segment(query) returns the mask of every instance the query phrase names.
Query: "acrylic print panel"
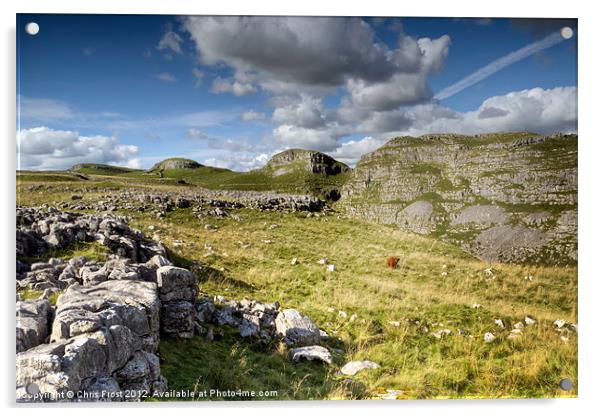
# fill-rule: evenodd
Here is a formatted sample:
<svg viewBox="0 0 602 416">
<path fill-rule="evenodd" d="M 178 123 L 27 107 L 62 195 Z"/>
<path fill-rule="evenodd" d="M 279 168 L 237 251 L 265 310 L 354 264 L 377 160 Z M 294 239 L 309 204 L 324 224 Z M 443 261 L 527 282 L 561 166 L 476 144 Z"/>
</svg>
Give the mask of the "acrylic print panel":
<svg viewBox="0 0 602 416">
<path fill-rule="evenodd" d="M 17 286 L 16 385 L 17 401 L 101 401 L 513 398 L 577 397 L 577 21 L 573 19 L 518 19 L 182 16 L 21 14 L 17 16 Z"/>
</svg>

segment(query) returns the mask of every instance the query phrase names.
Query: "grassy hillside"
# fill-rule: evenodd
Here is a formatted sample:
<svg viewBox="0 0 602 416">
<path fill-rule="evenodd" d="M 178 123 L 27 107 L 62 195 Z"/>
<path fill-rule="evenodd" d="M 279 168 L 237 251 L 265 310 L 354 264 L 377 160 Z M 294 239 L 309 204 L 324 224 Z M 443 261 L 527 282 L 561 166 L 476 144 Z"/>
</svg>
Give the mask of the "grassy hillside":
<svg viewBox="0 0 602 416">
<path fill-rule="evenodd" d="M 128 173 L 138 171 L 135 169 L 111 165 L 101 164 L 85 163 L 87 164 L 78 164 L 73 166 L 69 171 L 87 174 L 112 175 Z"/>
<path fill-rule="evenodd" d="M 132 217 L 132 225 L 162 240 L 174 253 L 178 264 L 195 269 L 201 278 L 200 291 L 209 296 L 222 295 L 229 299 L 245 298 L 280 302 L 284 308 L 296 308 L 308 315 L 333 338 L 325 344 L 338 350 L 333 367 L 311 362 L 292 364 L 284 348 L 278 345 L 263 346 L 246 341 L 227 328 L 222 339 L 209 341 L 199 336 L 189 340 L 162 340 L 160 347 L 161 369 L 172 389 L 235 389 L 277 391 L 277 396 L 269 399 L 372 398 L 388 390 L 400 390 L 399 398 L 484 397 L 556 397 L 577 395 L 577 337 L 573 332 L 564 342 L 552 324 L 557 318 L 577 323 L 577 272 L 575 267 L 541 267 L 484 263 L 468 255 L 455 246 L 386 226 L 338 217 L 237 210 L 242 221 L 209 217 L 198 219 L 190 207 L 169 212 L 165 219 L 157 220 L 152 213 L 121 211 Z M 79 183 L 53 183 L 53 191 L 24 192 L 32 182 L 22 182 L 17 203 L 28 205 L 66 201 L 78 186 L 91 187 L 95 182 L 83 181 Z M 114 187 L 155 185 L 167 189 L 166 181 L 135 179 L 139 172 L 97 179 Z M 365 359 L 377 362 L 382 368 L 358 373 L 355 377 L 342 377 L 336 373 L 344 362 Z M 507 339 L 513 324 L 523 321 L 527 314 L 538 322 L 525 328 L 516 340 Z M 401 256 L 400 267 L 394 271 L 385 267 L 385 257 L 391 255 Z M 248 186 L 259 186 L 268 177 L 252 173 L 245 174 Z M 562 378 L 570 378 L 576 386 L 571 392 L 560 391 L 558 384 Z M 84 200 L 104 199 L 107 192 L 101 189 L 84 194 Z M 326 257 L 338 269 L 331 273 L 316 261 Z M 91 247 L 73 247 L 75 253 L 103 254 Z M 497 335 L 492 343 L 483 342 L 486 331 Z M 451 332 L 438 339 L 435 335 L 446 328 Z M 503 319 L 505 329 L 496 326 L 494 319 Z M 204 224 L 215 224 L 217 231 L 206 230 Z M 298 257 L 299 264 L 291 265 L 291 258 Z M 52 253 L 58 256 L 68 256 L 73 253 Z"/>
</svg>

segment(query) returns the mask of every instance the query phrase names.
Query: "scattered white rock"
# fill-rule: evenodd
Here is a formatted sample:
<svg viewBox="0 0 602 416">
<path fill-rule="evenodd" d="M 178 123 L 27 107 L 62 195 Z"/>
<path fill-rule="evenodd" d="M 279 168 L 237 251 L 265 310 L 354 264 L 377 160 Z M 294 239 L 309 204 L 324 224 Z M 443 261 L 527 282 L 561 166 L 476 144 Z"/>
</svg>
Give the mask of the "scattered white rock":
<svg viewBox="0 0 602 416">
<path fill-rule="evenodd" d="M 294 257 L 291 261 L 290 265 L 291 263 L 291 265 L 295 265 L 299 264 L 298 258 L 296 257 Z"/>
<path fill-rule="evenodd" d="M 184 244 L 182 240 L 174 240 L 173 245 L 175 247 L 182 247 Z"/>
<path fill-rule="evenodd" d="M 343 366 L 340 370 L 342 374 L 352 376 L 365 369 L 375 369 L 381 367 L 377 363 L 367 360 L 362 361 L 353 361 L 349 362 Z"/>
<path fill-rule="evenodd" d="M 327 265 L 326 268 L 327 271 L 330 272 L 334 272 L 336 270 L 336 266 L 334 265 Z"/>
<path fill-rule="evenodd" d="M 148 226 L 148 229 L 151 231 L 153 231 L 157 228 L 153 225 L 149 225 L 151 226 Z"/>
<path fill-rule="evenodd" d="M 262 240 L 262 243 L 267 244 L 272 244 L 273 242 L 272 240 L 266 239 L 267 240 Z"/>
<path fill-rule="evenodd" d="M 352 322 L 356 320 L 357 318 L 357 314 L 352 314 L 350 317 L 349 321 Z"/>
<path fill-rule="evenodd" d="M 269 227 L 269 229 L 273 229 L 272 230 L 277 228 L 280 227 L 276 224 L 271 224 Z"/>
<path fill-rule="evenodd" d="M 533 280 L 533 276 L 530 274 L 528 275 L 527 275 L 523 278 L 526 280 L 531 281 Z"/>
<path fill-rule="evenodd" d="M 448 276 L 448 272 L 445 271 L 441 273 L 441 276 L 444 277 Z"/>
<path fill-rule="evenodd" d="M 324 265 L 328 264 L 329 260 L 327 258 L 323 258 L 319 260 L 318 259 L 318 264 Z"/>
<path fill-rule="evenodd" d="M 564 327 L 566 323 L 566 321 L 561 319 L 554 321 L 554 325 L 559 329 Z"/>
<path fill-rule="evenodd" d="M 496 337 L 495 336 L 495 335 L 489 332 L 486 332 L 484 336 L 484 340 L 486 343 L 490 343 L 494 341 Z"/>
<path fill-rule="evenodd" d="M 323 341 L 327 341 L 331 338 L 330 337 L 326 331 L 320 329 L 319 331 L 320 335 L 320 339 Z"/>
<path fill-rule="evenodd" d="M 327 312 L 331 313 L 335 312 L 335 308 L 331 307 L 328 307 L 327 310 Z"/>
<path fill-rule="evenodd" d="M 443 336 L 451 334 L 452 331 L 448 329 L 443 329 L 433 332 L 432 335 L 437 339 L 441 339 Z"/>
<path fill-rule="evenodd" d="M 397 400 L 398 397 L 403 395 L 405 391 L 399 390 L 394 390 L 388 389 L 387 388 L 386 393 L 377 394 L 377 397 L 382 400 Z"/>
<path fill-rule="evenodd" d="M 521 322 L 519 322 L 514 325 L 515 330 L 516 329 L 519 329 L 520 330 L 524 329 L 524 324 Z"/>
<path fill-rule="evenodd" d="M 491 268 L 488 268 L 484 269 L 484 273 L 489 276 L 491 276 L 495 273 L 492 272 L 494 272 L 493 268 L 489 267 Z"/>
<path fill-rule="evenodd" d="M 560 336 L 560 338 L 564 343 L 565 341 L 565 343 L 569 341 L 569 337 L 567 336 Z"/>
<path fill-rule="evenodd" d="M 292 362 L 298 362 L 302 359 L 305 359 L 311 361 L 317 360 L 322 361 L 328 364 L 332 364 L 332 354 L 324 347 L 318 345 L 309 346 L 296 348 L 292 350 Z"/>
<path fill-rule="evenodd" d="M 347 314 L 345 311 L 339 310 L 338 312 L 338 316 L 344 319 L 346 319 L 348 315 Z"/>
<path fill-rule="evenodd" d="M 497 326 L 503 329 L 505 328 L 505 326 L 504 322 L 500 319 L 495 319 L 494 322 Z"/>
<path fill-rule="evenodd" d="M 481 308 L 481 305 L 477 303 L 473 303 L 471 307 L 472 309 L 476 309 Z"/>
<path fill-rule="evenodd" d="M 508 339 L 515 339 L 519 338 L 522 332 L 520 329 L 513 329 L 508 336 Z"/>
<path fill-rule="evenodd" d="M 530 326 L 535 324 L 536 322 L 536 320 L 528 316 L 526 316 L 524 320 L 525 320 L 525 324 Z"/>
<path fill-rule="evenodd" d="M 205 230 L 216 230 L 216 227 L 214 225 L 210 224 L 205 224 L 204 227 Z"/>
<path fill-rule="evenodd" d="M 401 326 L 401 322 L 397 321 L 389 321 L 388 323 L 392 326 L 396 327 L 400 327 Z"/>
</svg>

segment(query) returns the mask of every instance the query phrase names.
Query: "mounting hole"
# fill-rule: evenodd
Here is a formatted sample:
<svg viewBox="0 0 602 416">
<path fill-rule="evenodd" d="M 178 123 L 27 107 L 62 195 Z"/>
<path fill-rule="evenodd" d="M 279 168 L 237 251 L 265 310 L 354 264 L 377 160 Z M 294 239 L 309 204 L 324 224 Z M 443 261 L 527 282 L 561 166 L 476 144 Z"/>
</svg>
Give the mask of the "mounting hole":
<svg viewBox="0 0 602 416">
<path fill-rule="evenodd" d="M 568 27 L 563 27 L 560 32 L 562 37 L 565 39 L 570 39 L 573 35 L 573 31 L 570 27 L 566 26 Z"/>
<path fill-rule="evenodd" d="M 40 29 L 38 24 L 34 22 L 30 22 L 26 24 L 25 29 L 26 33 L 33 36 L 37 34 L 38 34 L 39 30 Z"/>
<path fill-rule="evenodd" d="M 30 383 L 26 385 L 25 389 L 28 394 L 33 396 L 39 394 L 40 391 L 38 385 L 34 383 Z"/>
<path fill-rule="evenodd" d="M 559 386 L 562 390 L 568 391 L 573 389 L 573 383 L 571 379 L 565 378 L 560 381 Z"/>
</svg>

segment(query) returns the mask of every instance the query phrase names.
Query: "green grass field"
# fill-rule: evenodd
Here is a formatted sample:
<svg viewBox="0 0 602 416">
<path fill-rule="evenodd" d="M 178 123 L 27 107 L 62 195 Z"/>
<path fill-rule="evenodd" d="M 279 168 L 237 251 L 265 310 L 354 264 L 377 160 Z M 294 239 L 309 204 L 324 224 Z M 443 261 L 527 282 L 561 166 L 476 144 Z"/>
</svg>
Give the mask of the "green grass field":
<svg viewBox="0 0 602 416">
<path fill-rule="evenodd" d="M 333 338 L 324 345 L 338 349 L 333 367 L 311 362 L 292 364 L 285 348 L 277 344 L 265 346 L 240 339 L 234 329 L 225 328 L 223 339 L 208 341 L 199 336 L 189 340 L 162 340 L 160 347 L 161 369 L 172 388 L 196 390 L 215 389 L 277 391 L 277 395 L 260 399 L 312 399 L 373 398 L 389 389 L 402 391 L 398 398 L 576 397 L 577 393 L 577 334 L 572 331 L 564 342 L 552 324 L 557 318 L 577 323 L 577 267 L 551 267 L 484 263 L 461 251 L 458 247 L 386 226 L 342 218 L 338 214 L 308 217 L 300 213 L 267 213 L 244 209 L 235 211 L 243 220 L 196 218 L 190 208 L 171 211 L 160 221 L 148 213 L 119 211 L 132 217 L 131 225 L 150 235 L 156 234 L 173 252 L 178 264 L 200 271 L 202 294 L 222 295 L 229 299 L 255 299 L 268 302 L 279 301 L 284 308 L 295 308 L 308 315 Z M 17 176 L 19 205 L 53 204 L 69 200 L 70 195 L 82 188 L 98 187 L 96 191 L 83 193 L 84 200 L 102 199 L 106 194 L 105 188 L 152 187 L 162 190 L 176 189 L 169 183 L 133 172 L 113 176 L 90 174 L 90 179 L 55 181 L 56 174 L 23 173 Z M 365 359 L 378 363 L 380 368 L 361 372 L 352 378 L 338 375 L 338 369 L 347 361 Z M 513 326 L 528 315 L 538 320 L 534 326 L 526 326 L 517 340 L 506 339 Z M 386 269 L 385 257 L 393 255 L 401 257 L 399 269 Z M 102 256 L 102 252 L 94 247 L 73 247 L 73 252 Z M 558 386 L 561 378 L 571 378 L 576 388 L 563 392 Z M 337 269 L 331 273 L 316 261 L 326 257 Z M 52 193 L 43 189 L 32 191 L 27 187 L 53 185 Z M 486 331 L 497 335 L 492 343 L 483 342 Z M 451 333 L 438 339 L 433 333 L 448 328 Z M 503 319 L 505 330 L 495 325 L 494 319 Z M 204 224 L 213 224 L 218 230 L 205 230 Z M 174 240 L 181 240 L 183 245 L 176 247 Z M 213 246 L 212 252 L 205 249 L 205 244 Z M 293 256 L 300 262 L 291 266 Z M 70 256 L 70 251 L 56 255 Z"/>
</svg>

